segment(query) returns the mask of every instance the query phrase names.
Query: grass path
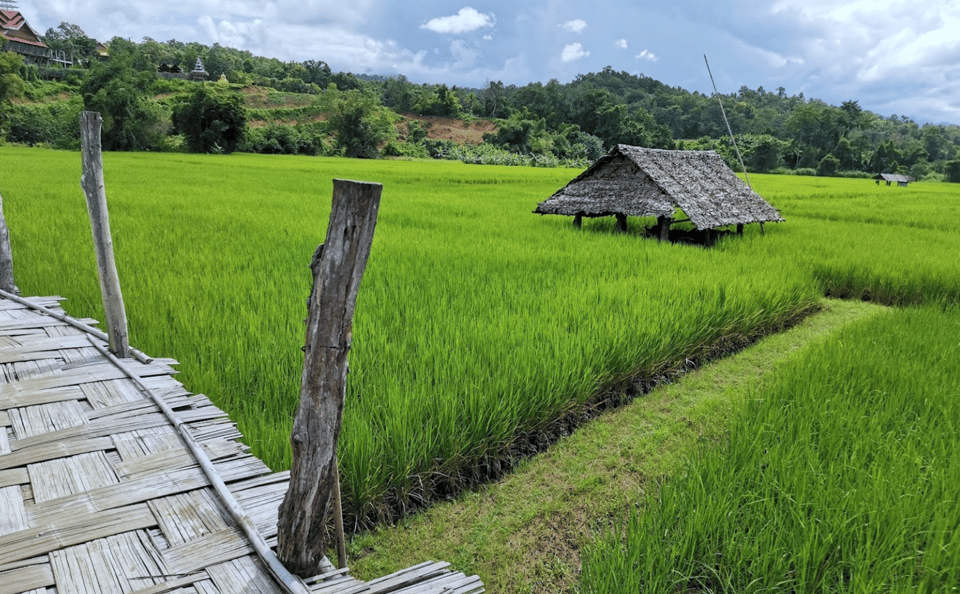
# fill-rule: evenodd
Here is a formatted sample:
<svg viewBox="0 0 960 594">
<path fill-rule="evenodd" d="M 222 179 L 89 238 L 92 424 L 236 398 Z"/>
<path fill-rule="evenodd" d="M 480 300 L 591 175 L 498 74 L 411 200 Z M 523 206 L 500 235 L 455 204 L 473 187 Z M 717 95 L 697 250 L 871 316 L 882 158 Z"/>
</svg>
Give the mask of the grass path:
<svg viewBox="0 0 960 594">
<path fill-rule="evenodd" d="M 622 408 L 602 415 L 539 456 L 523 463 L 505 479 L 441 504 L 399 524 L 356 537 L 347 551 L 353 575 L 366 580 L 429 559 L 449 560 L 460 571 L 480 574 L 489 592 L 574 592 L 578 586 L 581 546 L 605 525 L 621 521 L 629 507 L 637 503 L 644 489 L 656 488 L 658 479 L 675 471 L 699 444 L 720 443 L 748 393 L 770 377 L 779 365 L 806 348 L 816 348 L 826 337 L 847 323 L 875 315 L 883 308 L 864 302 L 825 300 L 824 310 L 784 333 L 769 336 L 737 354 L 688 373 L 671 385 L 662 387 Z"/>
</svg>

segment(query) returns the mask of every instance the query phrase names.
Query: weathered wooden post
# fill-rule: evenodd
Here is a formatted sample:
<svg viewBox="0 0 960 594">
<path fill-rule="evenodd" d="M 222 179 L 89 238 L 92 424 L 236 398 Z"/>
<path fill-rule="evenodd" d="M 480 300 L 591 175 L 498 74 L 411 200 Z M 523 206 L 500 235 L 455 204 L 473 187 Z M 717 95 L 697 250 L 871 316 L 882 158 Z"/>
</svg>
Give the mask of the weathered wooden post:
<svg viewBox="0 0 960 594">
<path fill-rule="evenodd" d="M 300 399 L 291 436 L 293 459 L 289 487 L 279 511 L 277 552 L 280 560 L 292 573 L 305 577 L 318 574 L 326 546 L 324 540 L 325 526 L 339 481 L 336 457 L 344 401 L 353 316 L 357 293 L 372 243 L 382 189 L 381 184 L 334 180 L 333 202 L 325 242 L 317 250 L 312 260 L 313 286 L 308 305 L 304 369 L 302 374 Z"/>
<path fill-rule="evenodd" d="M 623 233 L 627 232 L 628 228 L 627 225 L 627 215 L 622 213 L 615 213 L 616 221 L 616 231 Z"/>
<path fill-rule="evenodd" d="M 672 223 L 672 217 L 658 216 L 659 234 L 659 241 L 669 241 L 669 237 L 670 227 Z"/>
<path fill-rule="evenodd" d="M 9 234 L 3 210 L 2 196 L 0 196 L 0 289 L 13 294 L 20 294 L 14 282 L 12 253 Z"/>
<path fill-rule="evenodd" d="M 98 273 L 106 317 L 110 351 L 119 357 L 125 358 L 130 356 L 127 322 L 113 251 L 104 184 L 101 145 L 101 134 L 102 118 L 98 112 L 82 112 L 81 117 L 82 176 L 81 185 L 85 193 L 92 229 L 92 233 L 98 268 Z"/>
<path fill-rule="evenodd" d="M 574 218 L 574 222 L 573 223 L 575 228 L 579 229 L 582 228 L 582 213 L 577 213 Z"/>
</svg>

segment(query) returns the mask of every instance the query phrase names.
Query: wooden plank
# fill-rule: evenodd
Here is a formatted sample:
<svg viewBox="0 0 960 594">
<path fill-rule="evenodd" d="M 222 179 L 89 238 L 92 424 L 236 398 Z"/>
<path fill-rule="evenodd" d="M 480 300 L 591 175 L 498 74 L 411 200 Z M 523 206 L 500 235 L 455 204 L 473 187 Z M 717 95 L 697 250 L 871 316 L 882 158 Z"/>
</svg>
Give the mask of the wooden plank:
<svg viewBox="0 0 960 594">
<path fill-rule="evenodd" d="M 21 560 L 92 540 L 156 525 L 156 521 L 146 504 L 139 504 L 122 509 L 79 515 L 70 515 L 47 519 L 56 521 L 50 525 L 36 526 L 8 535 L 0 537 L 0 571 L 8 569 L 8 565 Z"/>
<path fill-rule="evenodd" d="M 157 427 L 123 433 L 114 434 L 113 439 L 117 450 L 124 462 L 134 461 L 138 458 L 172 450 L 183 449 L 181 439 L 172 426 L 165 425 Z"/>
<path fill-rule="evenodd" d="M 172 592 L 174 594 L 186 594 L 188 593 L 197 594 L 197 590 L 179 590 L 187 586 L 191 586 L 202 580 L 208 580 L 208 575 L 204 572 L 200 572 L 185 576 L 180 577 L 130 592 L 129 594 L 167 594 Z"/>
<path fill-rule="evenodd" d="M 43 564 L 24 567 L 0 573 L 0 594 L 19 594 L 32 591 L 37 589 L 55 586 L 55 580 L 49 564 Z"/>
<path fill-rule="evenodd" d="M 310 587 L 312 594 L 360 594 L 364 592 L 367 587 L 366 583 L 348 576 L 341 576 L 329 582 L 320 582 Z"/>
<path fill-rule="evenodd" d="M 58 594 L 84 594 L 93 584 L 95 591 L 120 593 L 135 591 L 154 586 L 170 572 L 158 562 L 159 558 L 148 552 L 149 541 L 143 541 L 137 532 L 126 532 L 121 534 L 50 552 L 51 565 L 57 582 Z M 92 584 L 72 573 L 74 568 L 94 568 Z"/>
<path fill-rule="evenodd" d="M 9 486 L 0 488 L 0 536 L 4 536 L 16 532 L 23 530 L 29 527 L 29 522 L 24 505 L 23 498 L 19 486 Z"/>
<path fill-rule="evenodd" d="M 32 392 L 78 385 L 87 383 L 123 379 L 127 378 L 126 373 L 110 362 L 106 361 L 67 368 L 51 376 L 0 384 L 0 403 L 9 400 L 15 403 L 22 394 Z M 176 371 L 165 365 L 155 363 L 145 364 L 129 359 L 124 361 L 136 373 L 143 377 L 172 374 Z"/>
<path fill-rule="evenodd" d="M 59 356 L 58 352 L 64 349 L 85 349 L 89 346 L 89 342 L 84 335 L 75 334 L 71 336 L 61 336 L 51 337 L 45 334 L 20 338 L 14 346 L 6 346 L 0 349 L 0 363 L 14 362 L 20 360 L 27 360 L 31 357 L 38 357 Z"/>
<path fill-rule="evenodd" d="M 213 582 L 221 592 L 227 593 L 260 594 L 283 594 L 282 590 L 269 577 L 266 569 L 260 560 L 250 556 L 246 556 L 221 564 L 209 566 L 206 570 Z"/>
<path fill-rule="evenodd" d="M 197 466 L 197 462 L 188 450 L 182 448 L 170 449 L 132 459 L 115 465 L 116 474 L 126 480 L 131 480 L 139 478 L 145 475 L 155 474 L 162 471 L 174 471 Z"/>
<path fill-rule="evenodd" d="M 120 482 L 117 476 L 103 451 L 97 451 L 28 465 L 28 469 L 35 500 L 38 504 L 47 501 L 118 484 Z"/>
<path fill-rule="evenodd" d="M 25 393 L 18 396 L 16 399 L 0 397 L 0 410 L 6 410 L 18 407 L 31 406 L 83 399 L 84 395 L 79 386 L 66 386 L 61 388 L 56 389 Z"/>
<path fill-rule="evenodd" d="M 259 532 L 266 538 L 276 536 L 277 532 L 278 510 L 287 489 L 287 483 L 275 483 L 244 491 L 237 499 L 256 526 Z"/>
<path fill-rule="evenodd" d="M 162 552 L 166 565 L 172 573 L 182 574 L 190 573 L 209 566 L 227 562 L 255 553 L 254 548 L 239 529 L 229 528 L 217 532 L 213 532 L 169 548 Z"/>
<path fill-rule="evenodd" d="M 153 500 L 148 503 L 157 519 L 161 530 L 171 546 L 186 543 L 211 533 L 220 533 L 234 523 L 220 502 L 216 500 L 213 492 L 205 489 L 193 491 Z"/>
<path fill-rule="evenodd" d="M 0 321 L 0 333 L 8 334 L 18 330 L 23 330 L 42 329 L 51 326 L 66 325 L 66 322 L 61 321 L 54 318 L 50 318 L 43 316 L 38 316 L 25 319 L 20 319 L 4 320 Z"/>
<path fill-rule="evenodd" d="M 15 453 L 56 443 L 65 446 L 84 448 L 82 442 L 91 439 L 108 436 L 114 433 L 120 433 L 167 425 L 170 423 L 162 413 L 150 413 L 131 418 L 124 418 L 104 417 L 81 427 L 74 427 L 51 432 L 17 440 L 10 444 L 11 448 Z M 0 457 L 0 469 L 9 467 Z"/>
<path fill-rule="evenodd" d="M 128 379 L 105 381 L 81 385 L 80 388 L 86 398 L 94 409 L 103 409 L 119 405 L 145 401 L 143 396 L 136 387 Z"/>
<path fill-rule="evenodd" d="M 30 524 L 36 526 L 53 518 L 105 511 L 143 503 L 156 498 L 165 497 L 209 486 L 209 482 L 199 468 L 194 467 L 182 470 L 162 472 L 143 476 L 134 480 L 35 504 L 28 509 Z"/>
<path fill-rule="evenodd" d="M 26 438 L 34 437 L 77 427 L 84 425 L 86 420 L 79 402 L 75 400 L 32 406 L 27 406 L 8 411 L 14 433 L 18 441 L 11 445 L 12 449 L 17 450 L 17 444 Z"/>
<path fill-rule="evenodd" d="M 0 488 L 3 488 L 16 485 L 20 485 L 29 483 L 29 476 L 26 468 L 16 468 L 16 469 L 0 471 Z"/>
<path fill-rule="evenodd" d="M 450 563 L 428 561 L 377 579 L 367 582 L 368 594 L 384 594 L 424 581 L 445 571 Z"/>
<path fill-rule="evenodd" d="M 95 438 L 92 435 L 90 439 L 76 438 L 61 442 L 55 440 L 16 450 L 12 453 L 0 456 L 0 470 L 22 467 L 35 463 L 62 457 L 97 451 L 110 449 L 114 442 L 108 437 Z M 22 443 L 14 441 L 14 446 Z"/>
</svg>

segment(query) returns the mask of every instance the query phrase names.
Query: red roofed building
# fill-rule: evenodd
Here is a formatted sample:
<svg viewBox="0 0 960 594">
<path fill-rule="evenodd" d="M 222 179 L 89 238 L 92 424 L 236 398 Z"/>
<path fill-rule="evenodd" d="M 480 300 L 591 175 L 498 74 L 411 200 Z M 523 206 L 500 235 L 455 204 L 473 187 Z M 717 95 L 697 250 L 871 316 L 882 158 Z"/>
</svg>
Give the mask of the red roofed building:
<svg viewBox="0 0 960 594">
<path fill-rule="evenodd" d="M 29 64 L 46 64 L 51 60 L 48 46 L 42 42 L 40 38 L 29 26 L 20 12 L 13 10 L 0 10 L 0 44 L 3 50 L 17 53 L 23 56 L 25 62 Z"/>
</svg>

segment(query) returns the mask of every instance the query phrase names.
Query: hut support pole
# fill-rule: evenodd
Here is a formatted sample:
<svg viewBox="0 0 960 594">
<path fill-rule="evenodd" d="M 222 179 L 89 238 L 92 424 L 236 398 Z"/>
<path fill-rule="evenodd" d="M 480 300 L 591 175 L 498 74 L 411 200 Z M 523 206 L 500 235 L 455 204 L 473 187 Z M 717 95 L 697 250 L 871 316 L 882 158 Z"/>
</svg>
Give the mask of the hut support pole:
<svg viewBox="0 0 960 594">
<path fill-rule="evenodd" d="M 574 227 L 578 229 L 582 228 L 582 214 L 579 213 L 575 215 L 574 220 Z"/>
<path fill-rule="evenodd" d="M 3 211 L 2 196 L 0 196 L 0 289 L 12 294 L 20 294 L 14 282 L 12 252 L 8 230 Z"/>
<path fill-rule="evenodd" d="M 299 401 L 291 437 L 293 459 L 289 487 L 279 510 L 277 553 L 281 561 L 292 573 L 304 577 L 318 574 L 326 546 L 325 529 L 339 480 L 336 457 L 345 394 L 354 307 L 359 286 L 371 248 L 382 189 L 380 184 L 334 180 L 333 202 L 325 243 L 318 248 L 311 263 L 313 286 L 309 300 L 304 363 Z"/>
<path fill-rule="evenodd" d="M 736 232 L 738 236 L 743 236 L 744 224 L 740 223 L 741 224 L 737 224 L 737 228 Z"/>
<path fill-rule="evenodd" d="M 658 216 L 658 223 L 660 231 L 659 240 L 662 241 L 669 241 L 669 236 L 670 226 L 672 222 L 672 218 L 663 216 Z"/>
<path fill-rule="evenodd" d="M 627 232 L 627 215 L 620 213 L 616 213 L 616 230 L 623 233 Z"/>
<path fill-rule="evenodd" d="M 85 193 L 92 229 L 92 233 L 98 268 L 98 273 L 108 329 L 110 352 L 121 358 L 126 358 L 130 356 L 126 315 L 113 250 L 109 222 L 103 173 L 101 146 L 101 134 L 102 118 L 98 112 L 82 112 L 81 119 L 82 176 L 81 185 Z"/>
<path fill-rule="evenodd" d="M 761 221 L 759 224 L 763 235 L 765 236 L 764 222 Z"/>
</svg>

